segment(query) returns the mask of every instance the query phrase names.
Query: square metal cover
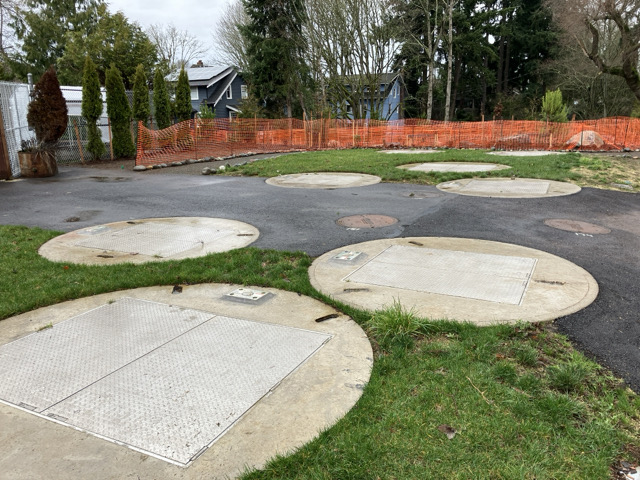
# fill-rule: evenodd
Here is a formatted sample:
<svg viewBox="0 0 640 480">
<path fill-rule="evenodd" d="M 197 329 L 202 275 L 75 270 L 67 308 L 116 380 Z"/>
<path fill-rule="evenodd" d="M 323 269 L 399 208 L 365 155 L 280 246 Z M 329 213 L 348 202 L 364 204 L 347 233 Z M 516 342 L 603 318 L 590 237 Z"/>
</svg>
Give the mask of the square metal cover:
<svg viewBox="0 0 640 480">
<path fill-rule="evenodd" d="M 168 257 L 217 240 L 234 233 L 229 230 L 216 230 L 204 227 L 166 224 L 162 223 L 145 222 L 114 231 L 108 230 L 79 241 L 74 244 L 77 246 L 129 253 L 137 253 L 150 256 Z"/>
<path fill-rule="evenodd" d="M 392 245 L 347 276 L 342 280 L 365 284 L 376 285 L 466 298 L 518 305 L 521 303 L 537 261 L 533 258 L 518 257 L 479 253 Z"/>
<path fill-rule="evenodd" d="M 481 192 L 488 193 L 497 192 L 504 193 L 542 195 L 547 194 L 550 184 L 549 182 L 536 182 L 520 180 L 502 180 L 490 181 L 472 180 L 467 185 L 460 189 L 460 191 L 471 192 Z"/>
<path fill-rule="evenodd" d="M 127 298 L 115 302 L 0 347 L 0 401 L 32 410 L 39 414 L 180 465 L 186 465 L 221 435 L 250 408 L 323 345 L 331 336 L 323 333 L 214 315 L 209 313 Z"/>
</svg>

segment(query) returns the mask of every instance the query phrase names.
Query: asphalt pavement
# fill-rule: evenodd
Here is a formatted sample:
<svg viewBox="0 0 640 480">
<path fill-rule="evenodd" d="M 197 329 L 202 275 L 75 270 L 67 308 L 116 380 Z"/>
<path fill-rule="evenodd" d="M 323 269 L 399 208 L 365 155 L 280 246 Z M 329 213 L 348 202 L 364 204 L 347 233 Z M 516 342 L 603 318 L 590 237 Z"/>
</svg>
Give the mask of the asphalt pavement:
<svg viewBox="0 0 640 480">
<path fill-rule="evenodd" d="M 314 257 L 345 245 L 383 238 L 430 236 L 470 238 L 511 243 L 544 251 L 565 258 L 590 272 L 599 284 L 600 292 L 595 302 L 583 310 L 555 321 L 558 330 L 567 335 L 576 346 L 625 379 L 636 392 L 640 391 L 640 198 L 637 194 L 586 188 L 574 195 L 551 198 L 507 199 L 464 196 L 440 191 L 434 186 L 383 183 L 361 187 L 328 190 L 282 188 L 266 184 L 264 178 L 248 177 L 202 176 L 189 165 L 192 175 L 185 175 L 178 167 L 139 173 L 124 169 L 61 167 L 59 176 L 47 179 L 27 179 L 0 183 L 0 223 L 44 228 L 66 232 L 103 223 L 151 217 L 196 216 L 232 219 L 248 223 L 259 229 L 260 235 L 253 247 L 305 252 Z M 396 224 L 380 228 L 348 229 L 335 223 L 340 217 L 359 214 L 387 215 L 399 219 Z M 566 219 L 587 222 L 612 229 L 609 234 L 592 234 L 559 230 L 543 223 L 549 219 Z"/>
</svg>

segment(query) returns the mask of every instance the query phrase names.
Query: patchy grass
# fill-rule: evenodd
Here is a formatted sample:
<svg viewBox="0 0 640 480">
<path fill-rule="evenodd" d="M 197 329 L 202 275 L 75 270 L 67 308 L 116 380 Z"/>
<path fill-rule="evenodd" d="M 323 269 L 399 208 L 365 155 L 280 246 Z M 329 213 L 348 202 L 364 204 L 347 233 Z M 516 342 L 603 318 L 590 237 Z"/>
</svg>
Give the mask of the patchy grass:
<svg viewBox="0 0 640 480">
<path fill-rule="evenodd" d="M 344 310 L 366 329 L 377 354 L 371 378 L 358 404 L 338 423 L 292 455 L 274 459 L 263 470 L 247 473 L 243 479 L 405 479 L 428 478 L 466 479 L 473 478 L 500 479 L 607 479 L 622 461 L 640 462 L 640 399 L 603 368 L 574 350 L 565 338 L 542 326 L 523 325 L 484 327 L 420 318 L 397 303 L 388 309 L 372 314 L 341 305 L 322 296 L 311 287 L 306 273 L 311 260 L 304 252 L 291 253 L 248 248 L 201 258 L 148 264 L 94 267 L 51 262 L 37 255 L 38 247 L 57 233 L 22 227 L 0 226 L 0 318 L 73 298 L 136 287 L 209 282 L 233 282 L 286 289 L 317 298 Z"/>
<path fill-rule="evenodd" d="M 637 151 L 629 154 L 583 154 L 580 159 L 580 166 L 573 169 L 580 177 L 576 183 L 581 186 L 610 189 L 625 191 L 640 191 L 640 156 Z M 614 185 L 628 185 L 632 190 Z"/>
<path fill-rule="evenodd" d="M 228 175 L 253 175 L 267 177 L 296 173 L 317 172 L 358 172 L 380 176 L 384 182 L 399 182 L 421 184 L 434 184 L 464 178 L 476 177 L 480 178 L 501 177 L 537 178 L 562 181 L 577 181 L 581 176 L 572 170 L 580 166 L 580 155 L 575 153 L 534 157 L 507 157 L 491 155 L 479 150 L 442 150 L 437 153 L 421 154 L 388 154 L 369 149 L 308 152 L 278 157 L 231 168 L 224 173 Z M 412 163 L 443 162 L 467 162 L 498 163 L 508 165 L 513 168 L 495 171 L 474 173 L 464 172 L 415 172 L 395 167 Z"/>
</svg>

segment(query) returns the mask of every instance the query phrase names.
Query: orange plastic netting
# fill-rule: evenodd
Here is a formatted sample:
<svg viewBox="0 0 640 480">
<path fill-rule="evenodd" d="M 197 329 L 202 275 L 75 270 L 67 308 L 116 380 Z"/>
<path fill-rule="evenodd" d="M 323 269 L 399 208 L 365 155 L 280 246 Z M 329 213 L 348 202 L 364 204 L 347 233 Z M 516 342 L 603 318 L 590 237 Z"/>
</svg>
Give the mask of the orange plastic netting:
<svg viewBox="0 0 640 480">
<path fill-rule="evenodd" d="M 535 121 L 442 122 L 416 119 L 393 121 L 319 119 L 306 121 L 295 119 L 268 120 L 264 119 L 195 119 L 183 122 L 155 132 L 139 124 L 136 164 L 145 166 L 211 157 L 223 157 L 246 153 L 264 153 L 285 151 L 366 147 L 474 148 L 483 149 L 496 148 L 510 150 L 603 150 L 640 149 L 640 118 L 614 117 L 604 119 L 558 123 Z"/>
</svg>

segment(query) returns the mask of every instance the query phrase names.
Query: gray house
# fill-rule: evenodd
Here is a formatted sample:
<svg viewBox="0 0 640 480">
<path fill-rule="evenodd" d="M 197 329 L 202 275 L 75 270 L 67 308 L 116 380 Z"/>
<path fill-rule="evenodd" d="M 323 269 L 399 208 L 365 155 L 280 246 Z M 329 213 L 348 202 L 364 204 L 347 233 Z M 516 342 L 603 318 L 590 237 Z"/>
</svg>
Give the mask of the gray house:
<svg viewBox="0 0 640 480">
<path fill-rule="evenodd" d="M 194 114 L 200 111 L 201 104 L 205 104 L 215 111 L 215 118 L 234 118 L 240 111 L 238 106 L 241 99 L 247 98 L 247 86 L 243 79 L 233 67 L 220 67 L 194 66 L 186 69 L 191 89 L 191 101 Z M 172 81 L 177 80 L 177 74 L 172 76 L 168 79 Z"/>
</svg>

